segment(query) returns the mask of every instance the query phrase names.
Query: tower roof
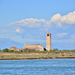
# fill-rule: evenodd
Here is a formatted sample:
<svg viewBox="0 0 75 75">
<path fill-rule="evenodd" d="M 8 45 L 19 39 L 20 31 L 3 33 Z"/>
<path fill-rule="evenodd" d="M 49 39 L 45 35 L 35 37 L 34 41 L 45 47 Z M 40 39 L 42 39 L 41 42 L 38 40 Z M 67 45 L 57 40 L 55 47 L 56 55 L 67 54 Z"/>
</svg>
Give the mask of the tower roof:
<svg viewBox="0 0 75 75">
<path fill-rule="evenodd" d="M 14 46 L 12 47 L 10 48 L 17 48 Z"/>
</svg>

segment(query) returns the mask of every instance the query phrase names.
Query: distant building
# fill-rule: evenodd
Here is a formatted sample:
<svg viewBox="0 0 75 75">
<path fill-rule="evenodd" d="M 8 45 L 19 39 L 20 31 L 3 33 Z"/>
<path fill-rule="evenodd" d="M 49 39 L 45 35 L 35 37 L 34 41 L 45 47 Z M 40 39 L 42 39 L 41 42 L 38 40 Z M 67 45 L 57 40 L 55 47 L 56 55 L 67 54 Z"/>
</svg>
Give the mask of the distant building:
<svg viewBox="0 0 75 75">
<path fill-rule="evenodd" d="M 45 49 L 42 45 L 43 44 L 24 44 L 24 48 L 20 49 L 22 50 L 26 49 L 35 50 L 44 51 Z M 46 35 L 46 50 L 49 51 L 51 50 L 51 33 L 47 33 Z M 8 50 L 12 50 L 19 51 L 19 48 L 17 48 L 13 46 L 14 47 L 12 47 Z"/>
<path fill-rule="evenodd" d="M 51 50 L 51 33 L 47 33 L 46 36 L 46 50 L 49 51 Z"/>
<path fill-rule="evenodd" d="M 17 48 L 14 46 L 9 49 L 10 50 L 19 51 L 19 48 Z"/>
<path fill-rule="evenodd" d="M 44 46 L 43 48 L 42 44 L 24 44 L 24 48 L 21 50 L 28 49 L 34 49 L 35 50 L 44 51 Z"/>
</svg>

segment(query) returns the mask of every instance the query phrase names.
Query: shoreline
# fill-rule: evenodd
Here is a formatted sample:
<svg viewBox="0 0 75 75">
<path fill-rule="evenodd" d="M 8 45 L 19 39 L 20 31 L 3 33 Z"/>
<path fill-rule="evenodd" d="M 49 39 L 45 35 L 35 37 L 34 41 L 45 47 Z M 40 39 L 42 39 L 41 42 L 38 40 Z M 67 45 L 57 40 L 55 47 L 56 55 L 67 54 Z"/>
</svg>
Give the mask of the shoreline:
<svg viewBox="0 0 75 75">
<path fill-rule="evenodd" d="M 55 57 L 51 58 L 53 57 L 47 58 L 41 57 L 43 58 L 6 58 L 0 59 L 1 60 L 21 60 L 32 59 L 30 60 L 35 59 L 75 59 L 75 57 Z"/>
<path fill-rule="evenodd" d="M 5 53 L 1 52 L 0 55 L 0 60 L 19 60 L 32 59 L 70 59 L 75 58 L 75 52 L 72 52 L 68 53 L 70 52 L 66 53 L 67 52 L 63 53 L 52 53 L 54 52 L 50 53 Z"/>
</svg>

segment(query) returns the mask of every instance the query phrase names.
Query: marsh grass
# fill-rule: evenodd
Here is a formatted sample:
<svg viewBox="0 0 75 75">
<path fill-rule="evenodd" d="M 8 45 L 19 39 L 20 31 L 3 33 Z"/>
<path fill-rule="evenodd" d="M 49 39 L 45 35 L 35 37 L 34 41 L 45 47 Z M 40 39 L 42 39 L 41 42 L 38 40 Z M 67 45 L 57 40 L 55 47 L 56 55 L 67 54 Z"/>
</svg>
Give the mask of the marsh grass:
<svg viewBox="0 0 75 75">
<path fill-rule="evenodd" d="M 75 58 L 75 50 L 56 50 L 46 51 L 42 51 L 36 50 L 38 51 L 34 50 L 29 50 L 27 49 L 23 51 L 22 50 L 18 51 L 11 51 L 5 50 L 5 53 L 4 51 L 0 51 L 0 58 L 1 60 L 5 60 L 10 59 L 8 60 L 13 59 L 11 60 L 16 59 L 14 60 L 21 59 L 51 59 L 64 58 Z M 6 51 L 7 51 L 7 52 L 6 53 Z"/>
</svg>

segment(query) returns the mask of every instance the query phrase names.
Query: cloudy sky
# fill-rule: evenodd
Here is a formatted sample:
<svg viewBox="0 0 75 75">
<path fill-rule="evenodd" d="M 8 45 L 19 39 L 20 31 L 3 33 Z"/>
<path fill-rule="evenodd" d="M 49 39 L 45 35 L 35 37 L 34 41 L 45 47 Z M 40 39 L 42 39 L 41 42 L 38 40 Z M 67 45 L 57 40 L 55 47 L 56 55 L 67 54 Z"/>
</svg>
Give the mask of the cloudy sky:
<svg viewBox="0 0 75 75">
<path fill-rule="evenodd" d="M 8 42 L 10 40 L 14 42 L 15 43 L 17 42 L 19 44 L 39 44 L 41 43 L 45 48 L 46 46 L 46 33 L 51 33 L 52 37 L 51 35 L 52 43 L 52 49 L 57 48 L 62 50 L 65 49 L 75 49 L 75 0 L 0 0 L 0 40 L 2 40 L 1 43 L 0 41 L 0 48 L 1 46 L 0 50 L 2 48 L 6 48 L 5 46 L 6 42 Z M 8 43 L 7 47 L 8 48 L 9 48 L 9 44 L 10 46 L 13 46 Z M 23 47 L 24 46 L 19 46 L 19 48 Z M 3 40 L 3 42 L 3 45 L 2 42 Z M 4 42 L 3 39 L 4 40 L 5 40 Z"/>
</svg>

